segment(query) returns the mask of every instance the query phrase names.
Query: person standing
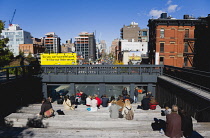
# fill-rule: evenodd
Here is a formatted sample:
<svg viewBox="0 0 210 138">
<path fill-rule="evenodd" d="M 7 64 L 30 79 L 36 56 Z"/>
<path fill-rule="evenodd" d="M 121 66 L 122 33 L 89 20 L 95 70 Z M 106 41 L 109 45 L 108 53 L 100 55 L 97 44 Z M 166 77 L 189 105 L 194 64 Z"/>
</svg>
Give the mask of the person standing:
<svg viewBox="0 0 210 138">
<path fill-rule="evenodd" d="M 134 103 L 137 103 L 138 101 L 138 87 L 136 87 L 134 91 Z"/>
<path fill-rule="evenodd" d="M 166 115 L 166 130 L 165 135 L 169 137 L 175 138 L 179 138 L 182 137 L 181 124 L 181 117 L 178 113 L 178 106 L 174 105 L 172 106 L 172 110 L 171 114 Z"/>
<path fill-rule="evenodd" d="M 128 93 L 127 88 L 125 86 L 122 91 L 122 95 L 125 97 Z"/>
</svg>

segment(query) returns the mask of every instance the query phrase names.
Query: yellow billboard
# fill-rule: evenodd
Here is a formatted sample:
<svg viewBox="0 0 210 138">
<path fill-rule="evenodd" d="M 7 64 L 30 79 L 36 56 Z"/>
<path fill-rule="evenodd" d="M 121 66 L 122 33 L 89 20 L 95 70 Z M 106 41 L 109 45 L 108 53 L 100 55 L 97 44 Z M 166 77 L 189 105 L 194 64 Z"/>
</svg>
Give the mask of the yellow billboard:
<svg viewBox="0 0 210 138">
<path fill-rule="evenodd" d="M 41 65 L 77 65 L 77 54 L 75 53 L 52 53 L 48 54 L 41 54 Z"/>
</svg>

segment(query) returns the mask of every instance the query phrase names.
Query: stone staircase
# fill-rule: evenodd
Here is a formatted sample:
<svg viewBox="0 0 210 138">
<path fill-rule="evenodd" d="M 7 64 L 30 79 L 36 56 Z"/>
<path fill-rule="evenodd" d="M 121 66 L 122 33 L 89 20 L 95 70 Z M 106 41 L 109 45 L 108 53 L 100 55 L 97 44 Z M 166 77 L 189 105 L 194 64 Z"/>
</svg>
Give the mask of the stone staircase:
<svg viewBox="0 0 210 138">
<path fill-rule="evenodd" d="M 100 137 L 113 138 L 118 138 L 130 137 L 134 138 L 145 137 L 151 138 L 158 137 L 162 138 L 166 136 L 158 131 L 153 131 L 151 125 L 152 122 L 154 122 L 154 118 L 165 120 L 165 116 L 160 116 L 161 109 L 158 105 L 156 110 L 151 110 L 145 111 L 137 108 L 137 104 L 133 104 L 135 111 L 134 120 L 125 120 L 124 118 L 112 119 L 110 118 L 108 108 L 101 107 L 97 112 L 91 112 L 87 111 L 85 105 L 80 105 L 73 111 L 69 111 L 63 110 L 63 105 L 59 105 L 55 103 L 52 103 L 54 111 L 60 110 L 64 111 L 65 115 L 58 115 L 56 112 L 54 117 L 44 119 L 37 123 L 45 128 L 30 128 L 26 127 L 27 122 L 32 118 L 36 118 L 40 110 L 41 104 L 32 104 L 27 107 L 23 107 L 15 113 L 11 114 L 5 118 L 8 121 L 13 125 L 13 127 L 1 128 L 0 131 L 0 137 L 23 137 L 44 138 L 53 137 L 66 138 L 70 137 L 75 138 L 96 138 Z M 210 137 L 210 123 L 199 123 L 193 119 L 194 130 L 204 137 Z"/>
</svg>

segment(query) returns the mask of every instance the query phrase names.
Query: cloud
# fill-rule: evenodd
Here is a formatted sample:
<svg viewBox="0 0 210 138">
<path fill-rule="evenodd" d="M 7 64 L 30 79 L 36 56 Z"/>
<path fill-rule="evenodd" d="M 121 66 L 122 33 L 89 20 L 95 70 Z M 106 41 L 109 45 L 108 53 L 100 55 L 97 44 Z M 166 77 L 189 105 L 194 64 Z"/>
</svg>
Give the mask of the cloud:
<svg viewBox="0 0 210 138">
<path fill-rule="evenodd" d="M 167 10 L 169 13 L 171 12 L 174 12 L 178 10 L 178 8 L 179 10 L 178 5 L 169 5 L 169 8 L 168 6 Z"/>
<path fill-rule="evenodd" d="M 149 12 L 149 16 L 153 16 L 155 18 L 159 18 L 161 14 L 161 13 L 165 12 L 161 10 L 152 10 Z"/>
<path fill-rule="evenodd" d="M 167 5 L 171 4 L 172 2 L 172 0 L 168 0 Z"/>
</svg>

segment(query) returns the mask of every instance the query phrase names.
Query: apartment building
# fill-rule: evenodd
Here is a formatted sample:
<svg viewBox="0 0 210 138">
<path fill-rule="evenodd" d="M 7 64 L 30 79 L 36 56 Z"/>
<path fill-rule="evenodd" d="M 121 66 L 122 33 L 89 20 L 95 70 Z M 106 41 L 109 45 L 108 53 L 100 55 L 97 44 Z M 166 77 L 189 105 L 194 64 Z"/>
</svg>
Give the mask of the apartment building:
<svg viewBox="0 0 210 138">
<path fill-rule="evenodd" d="M 82 32 L 80 32 L 78 37 L 75 37 L 75 52 L 76 52 L 79 59 L 83 59 L 85 63 L 86 62 L 87 62 L 91 60 L 91 61 L 95 61 L 96 59 L 96 42 L 94 33 Z"/>
<path fill-rule="evenodd" d="M 9 38 L 9 43 L 8 41 L 7 46 L 12 53 L 13 51 L 14 56 L 20 55 L 19 54 L 19 44 L 32 44 L 33 42 L 31 38 L 32 38 L 31 34 L 29 32 L 22 30 L 18 24 L 12 24 L 9 26 L 10 27 L 3 30 L 2 31 L 1 35 L 5 38 Z"/>
<path fill-rule="evenodd" d="M 177 19 L 170 17 L 167 16 L 167 13 L 162 13 L 160 18 L 156 19 L 149 19 L 148 23 L 149 31 L 149 46 L 148 50 L 150 62 L 150 64 L 162 65 L 169 65 L 179 67 L 188 67 L 188 68 L 193 66 L 194 48 L 195 39 L 194 36 L 195 24 L 201 21 L 199 20 L 201 19 L 196 19 L 185 14 L 183 19 Z"/>
<path fill-rule="evenodd" d="M 47 36 L 43 38 L 44 40 L 44 47 L 46 47 L 47 51 L 47 52 L 52 53 L 61 53 L 61 50 L 60 39 L 61 41 L 60 37 L 58 37 L 54 32 L 50 32 L 45 34 Z"/>
<path fill-rule="evenodd" d="M 127 26 L 124 25 L 123 28 L 120 29 L 121 33 L 121 39 L 126 39 L 129 41 L 127 42 L 132 42 L 132 39 L 134 39 L 134 42 L 148 42 L 149 38 L 148 37 L 149 32 L 148 34 L 148 29 L 140 29 L 140 26 L 139 28 L 138 23 L 132 22 L 131 23 L 131 24 Z"/>
</svg>

